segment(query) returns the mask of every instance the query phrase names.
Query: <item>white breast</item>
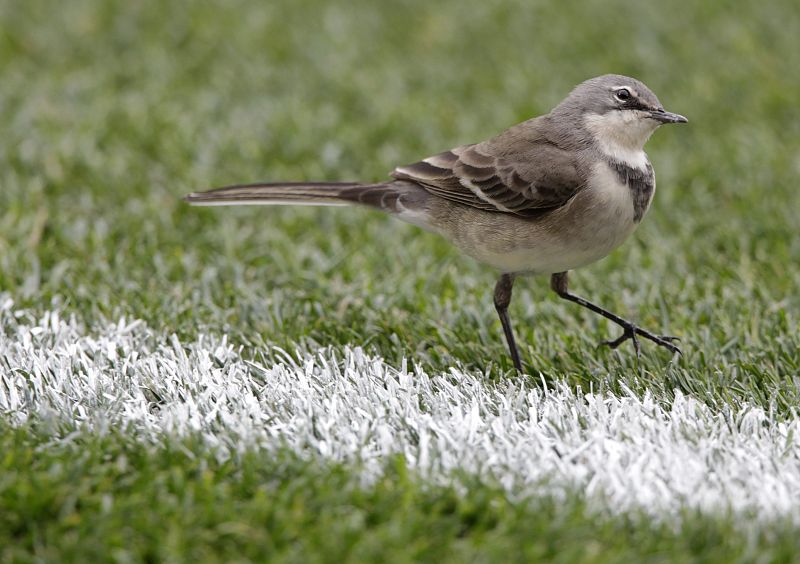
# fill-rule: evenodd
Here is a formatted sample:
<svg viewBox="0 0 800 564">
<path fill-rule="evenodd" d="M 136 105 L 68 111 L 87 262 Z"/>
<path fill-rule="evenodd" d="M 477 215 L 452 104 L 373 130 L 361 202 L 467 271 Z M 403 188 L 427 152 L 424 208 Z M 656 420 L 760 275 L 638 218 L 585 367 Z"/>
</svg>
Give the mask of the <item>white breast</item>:
<svg viewBox="0 0 800 564">
<path fill-rule="evenodd" d="M 594 167 L 589 184 L 565 206 L 538 220 L 529 220 L 510 215 L 503 215 L 476 210 L 469 212 L 455 228 L 455 232 L 441 232 L 466 253 L 481 261 L 505 272 L 522 272 L 546 274 L 571 270 L 594 262 L 604 257 L 623 242 L 635 230 L 633 199 L 629 188 L 605 162 L 598 162 Z"/>
<path fill-rule="evenodd" d="M 585 226 L 582 230 L 584 235 L 589 235 L 599 243 L 606 242 L 612 246 L 609 251 L 617 246 L 628 237 L 635 227 L 634 214 L 633 196 L 629 186 L 621 181 L 619 175 L 604 162 L 599 162 L 594 165 L 590 182 L 584 195 L 590 202 L 590 211 L 584 215 L 583 219 Z M 645 163 L 648 161 L 644 156 Z"/>
</svg>

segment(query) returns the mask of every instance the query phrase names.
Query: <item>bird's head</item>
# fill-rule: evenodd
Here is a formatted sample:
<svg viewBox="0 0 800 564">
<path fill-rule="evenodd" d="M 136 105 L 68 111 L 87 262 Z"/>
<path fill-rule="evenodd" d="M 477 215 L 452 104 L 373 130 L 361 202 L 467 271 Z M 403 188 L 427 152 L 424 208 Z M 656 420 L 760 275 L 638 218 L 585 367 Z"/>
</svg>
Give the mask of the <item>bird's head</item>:
<svg viewBox="0 0 800 564">
<path fill-rule="evenodd" d="M 609 74 L 590 79 L 577 86 L 562 103 L 553 110 L 552 115 L 568 117 L 571 123 L 588 131 L 601 146 L 628 151 L 641 151 L 645 143 L 658 126 L 668 123 L 684 123 L 688 121 L 684 116 L 666 111 L 654 93 L 640 81 L 626 76 Z"/>
</svg>

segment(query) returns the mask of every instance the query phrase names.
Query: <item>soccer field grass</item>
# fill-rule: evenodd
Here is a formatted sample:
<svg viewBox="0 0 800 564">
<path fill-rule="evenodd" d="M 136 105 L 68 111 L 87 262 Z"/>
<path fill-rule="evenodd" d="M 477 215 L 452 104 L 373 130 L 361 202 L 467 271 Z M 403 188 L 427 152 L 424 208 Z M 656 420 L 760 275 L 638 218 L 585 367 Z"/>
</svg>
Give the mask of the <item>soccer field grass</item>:
<svg viewBox="0 0 800 564">
<path fill-rule="evenodd" d="M 793 1 L 720 3 L 532 2 L 252 2 L 72 2 L 56 10 L 44 0 L 0 4 L 0 560 L 129 559 L 440 560 L 552 559 L 566 561 L 790 560 L 798 549 L 800 348 L 800 118 L 800 11 Z M 572 275 L 574 291 L 655 331 L 681 336 L 684 356 L 674 359 L 646 342 L 639 362 L 631 347 L 596 349 L 619 329 L 553 296 L 543 278 L 520 279 L 511 307 L 526 376 L 514 374 L 490 297 L 495 274 L 460 255 L 439 238 L 366 209 L 196 209 L 179 201 L 184 192 L 255 180 L 380 180 L 390 168 L 454 146 L 482 139 L 552 107 L 580 80 L 610 71 L 636 76 L 652 87 L 666 107 L 689 117 L 689 125 L 657 131 L 647 148 L 659 182 L 653 206 L 636 234 L 611 256 Z"/>
</svg>

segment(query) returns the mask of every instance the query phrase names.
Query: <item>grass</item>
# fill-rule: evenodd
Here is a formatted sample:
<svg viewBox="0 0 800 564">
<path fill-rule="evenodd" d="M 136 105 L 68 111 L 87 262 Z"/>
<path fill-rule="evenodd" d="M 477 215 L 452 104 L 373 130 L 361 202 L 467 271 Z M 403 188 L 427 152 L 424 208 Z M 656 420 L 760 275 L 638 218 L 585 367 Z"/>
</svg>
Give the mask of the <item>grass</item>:
<svg viewBox="0 0 800 564">
<path fill-rule="evenodd" d="M 268 453 L 251 450 L 224 462 L 216 461 L 203 442 L 190 439 L 168 443 L 153 450 L 123 434 L 83 435 L 59 442 L 47 440 L 36 429 L 3 427 L 0 440 L 2 446 L 0 496 L 3 506 L 19 508 L 17 512 L 0 512 L 0 554 L 7 561 L 34 559 L 41 561 L 199 561 L 376 562 L 553 561 L 557 562 L 704 561 L 790 561 L 800 548 L 794 529 L 783 524 L 751 536 L 741 535 L 732 519 L 688 514 L 680 531 L 664 523 L 642 527 L 633 516 L 585 519 L 586 506 L 579 496 L 567 499 L 536 498 L 512 502 L 499 490 L 477 482 L 466 496 L 450 487 L 430 486 L 408 474 L 402 457 L 388 461 L 384 478 L 366 487 L 353 478 L 352 467 L 312 464 L 290 452 Z"/>
<path fill-rule="evenodd" d="M 594 347 L 618 329 L 554 297 L 540 278 L 518 282 L 511 310 L 526 367 L 532 378 L 616 393 L 649 391 L 667 406 L 678 389 L 719 410 L 753 404 L 790 419 L 800 398 L 800 236 L 800 159 L 800 124 L 795 111 L 800 82 L 800 14 L 792 1 L 685 4 L 673 0 L 653 4 L 593 0 L 572 6 L 561 2 L 343 2 L 180 2 L 78 0 L 55 12 L 47 1 L 0 2 L 0 290 L 32 312 L 58 309 L 91 327 L 122 317 L 143 319 L 157 332 L 192 339 L 203 333 L 224 334 L 249 357 L 272 346 L 303 350 L 359 344 L 395 365 L 408 357 L 434 373 L 455 365 L 498 379 L 514 377 L 490 297 L 495 274 L 456 254 L 443 240 L 370 211 L 353 209 L 192 209 L 179 200 L 185 192 L 234 182 L 273 179 L 381 179 L 393 167 L 462 143 L 474 142 L 553 106 L 580 80 L 609 71 L 635 75 L 653 88 L 667 108 L 690 117 L 690 125 L 659 130 L 647 147 L 660 184 L 653 207 L 635 236 L 607 259 L 574 274 L 574 290 L 654 330 L 682 336 L 685 356 L 674 362 L 646 343 L 640 365 L 629 347 L 613 352 Z M 620 522 L 594 524 L 582 516 L 580 500 L 562 507 L 540 501 L 512 504 L 487 486 L 475 485 L 463 501 L 484 495 L 504 526 L 461 531 L 462 545 L 482 543 L 487 560 L 506 546 L 543 546 L 546 537 L 599 536 L 597 560 L 630 554 L 709 556 L 720 542 L 728 556 L 770 546 L 774 560 L 790 559 L 791 533 L 763 532 L 758 540 L 728 539 L 725 518 L 697 517 L 698 535 L 683 536 Z M 284 510 L 299 506 L 374 505 L 401 548 L 419 530 L 457 555 L 458 518 L 425 509 L 452 494 L 401 480 L 395 494 L 414 500 L 404 517 L 389 491 L 342 488 L 340 480 L 301 464 L 295 476 L 253 453 L 258 479 L 288 489 L 315 485 L 298 500 L 279 498 Z M 146 483 L 174 475 L 180 488 L 197 482 L 181 476 L 187 461 L 119 439 L 123 448 L 141 449 L 140 490 L 104 481 L 111 494 L 144 514 L 128 531 L 135 535 L 148 516 L 188 539 L 203 538 L 215 520 L 249 532 L 260 528 L 252 514 L 205 504 L 206 521 L 186 522 Z M 104 552 L 113 538 L 126 534 L 123 522 L 89 512 L 73 527 L 35 515 L 15 529 L 16 556 L 44 554 L 43 558 Z M 88 464 L 72 465 L 73 447 L 50 442 L 36 428 L 3 428 L 2 441 L 37 447 L 41 461 L 4 457 L 7 469 L 33 469 L 6 482 L 15 487 L 71 466 L 75 482 L 108 471 L 96 454 L 115 441 L 86 435 Z M 3 520 L 24 514 L 31 504 L 52 509 L 59 504 L 45 497 L 4 502 Z M 237 459 L 210 478 L 223 492 L 246 467 Z M 142 533 L 134 559 L 155 555 L 163 537 Z M 384 539 L 365 524 L 347 533 L 377 548 Z M 247 488 L 230 493 L 223 506 L 256 502 Z M 320 544 L 299 556 L 340 554 Z M 323 529 L 306 524 L 311 543 L 320 542 Z M 202 503 L 188 496 L 181 507 L 189 513 Z M 233 555 L 214 543 L 218 558 Z M 173 555 L 189 554 L 179 541 Z M 121 454 L 112 448 L 109 465 Z"/>
</svg>

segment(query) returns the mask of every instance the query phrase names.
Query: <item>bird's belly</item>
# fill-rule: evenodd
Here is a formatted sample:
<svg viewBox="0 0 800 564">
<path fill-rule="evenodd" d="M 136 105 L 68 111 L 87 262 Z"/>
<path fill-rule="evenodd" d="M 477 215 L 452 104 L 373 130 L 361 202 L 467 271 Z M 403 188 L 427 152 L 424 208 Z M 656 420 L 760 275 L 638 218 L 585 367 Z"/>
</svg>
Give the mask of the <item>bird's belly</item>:
<svg viewBox="0 0 800 564">
<path fill-rule="evenodd" d="M 499 250 L 491 248 L 479 247 L 472 252 L 464 250 L 478 260 L 504 272 L 515 273 L 549 274 L 571 270 L 593 263 L 603 258 L 623 242 L 628 233 L 621 236 L 615 233 L 606 233 L 594 232 L 598 239 L 593 241 L 577 239 L 566 240 L 559 238 L 547 239 L 543 238 L 532 245 L 524 245 L 508 250 Z"/>
<path fill-rule="evenodd" d="M 593 176 L 595 180 L 564 206 L 541 218 L 530 220 L 508 215 L 486 214 L 494 218 L 476 218 L 469 226 L 465 223 L 454 243 L 469 255 L 504 272 L 522 272 L 536 274 L 548 274 L 570 270 L 592 263 L 604 257 L 623 242 L 636 228 L 632 195 L 627 185 L 621 182 L 604 163 Z"/>
</svg>

